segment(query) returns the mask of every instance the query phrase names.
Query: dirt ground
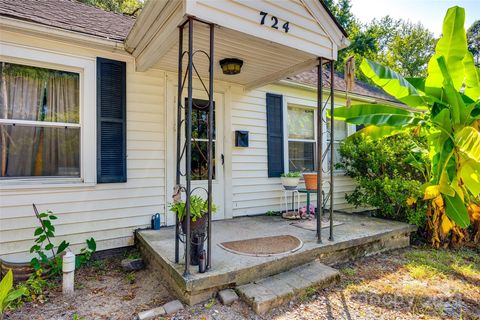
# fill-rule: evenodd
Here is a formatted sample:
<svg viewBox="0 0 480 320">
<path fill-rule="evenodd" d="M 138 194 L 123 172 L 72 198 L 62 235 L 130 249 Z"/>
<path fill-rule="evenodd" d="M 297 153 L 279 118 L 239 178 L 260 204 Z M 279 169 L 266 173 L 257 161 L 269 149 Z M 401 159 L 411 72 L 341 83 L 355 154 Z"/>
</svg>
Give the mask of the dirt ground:
<svg viewBox="0 0 480 320">
<path fill-rule="evenodd" d="M 434 250 L 416 247 L 359 259 L 353 262 L 336 266 L 342 272 L 341 281 L 333 287 L 317 292 L 313 289 L 286 305 L 276 309 L 262 317 L 255 315 L 247 305 L 239 301 L 229 307 L 223 306 L 215 299 L 186 309 L 166 319 L 234 320 L 261 319 L 289 320 L 294 319 L 474 319 L 480 319 L 480 249 L 468 249 L 457 251 Z M 81 269 L 77 276 L 78 283 L 75 297 L 70 300 L 63 299 L 58 289 L 50 291 L 47 303 L 41 304 L 28 303 L 19 310 L 7 314 L 6 319 L 133 319 L 136 312 L 158 306 L 173 299 L 168 288 L 162 281 L 157 279 L 146 269 L 132 274 L 123 272 L 120 268 L 120 258 L 115 258 Z"/>
<path fill-rule="evenodd" d="M 59 283 L 46 294 L 47 301 L 43 304 L 33 302 L 27 303 L 15 312 L 6 313 L 5 320 L 35 319 L 56 320 L 65 319 L 74 320 L 107 319 L 133 319 L 139 311 L 147 310 L 163 304 L 173 299 L 168 288 L 147 269 L 134 272 L 123 272 L 120 263 L 124 256 L 113 258 L 94 261 L 88 266 L 83 267 L 75 272 L 75 294 L 70 298 L 65 298 L 61 292 L 61 283 Z"/>
</svg>

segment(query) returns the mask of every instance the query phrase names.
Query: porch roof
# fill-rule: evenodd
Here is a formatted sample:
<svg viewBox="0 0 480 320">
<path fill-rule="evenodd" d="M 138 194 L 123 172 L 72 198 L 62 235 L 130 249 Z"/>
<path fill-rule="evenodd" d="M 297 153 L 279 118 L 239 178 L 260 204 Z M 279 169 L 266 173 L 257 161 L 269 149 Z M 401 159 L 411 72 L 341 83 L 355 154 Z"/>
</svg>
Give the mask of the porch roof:
<svg viewBox="0 0 480 320">
<path fill-rule="evenodd" d="M 248 89 L 258 87 L 310 69 L 318 63 L 317 58 L 321 57 L 331 60 L 336 60 L 338 50 L 345 47 L 349 44 L 345 34 L 322 3 L 317 0 L 288 0 L 273 2 L 267 1 L 216 0 L 212 6 L 212 0 L 183 0 L 175 1 L 160 0 L 147 2 L 125 42 L 125 47 L 136 59 L 137 70 L 144 71 L 150 68 L 156 68 L 176 72 L 178 64 L 178 27 L 190 16 L 207 23 L 215 25 L 215 79 L 244 85 Z M 209 30 L 207 25 L 196 23 L 194 33 L 194 50 L 209 51 Z M 237 58 L 243 60 L 244 66 L 241 73 L 237 75 L 223 75 L 217 62 L 225 58 Z M 201 78 L 208 73 L 208 59 L 195 62 Z M 188 48 L 185 35 L 183 48 Z"/>
<path fill-rule="evenodd" d="M 216 24 L 215 41 L 215 79 L 244 85 L 248 88 L 260 87 L 265 84 L 290 77 L 295 82 L 294 76 L 305 71 L 310 71 L 317 63 L 317 57 L 321 56 L 330 59 L 336 59 L 337 50 L 349 44 L 345 32 L 320 0 L 286 0 L 279 2 L 269 2 L 230 0 L 216 0 L 214 8 L 209 4 L 209 0 L 164 0 L 148 1 L 137 21 L 132 17 L 105 11 L 73 0 L 24 1 L 0 0 L 0 16 L 34 23 L 118 42 L 125 42 L 126 49 L 135 56 L 137 68 L 140 72 L 151 67 L 176 72 L 178 61 L 178 25 L 184 21 L 188 15 L 193 15 L 204 21 Z M 245 62 L 242 71 L 239 75 L 223 75 L 217 61 L 228 57 L 240 58 Z M 208 27 L 201 24 L 195 28 L 194 49 L 208 50 Z M 279 19 L 279 30 L 260 24 L 261 11 L 267 12 L 266 24 L 271 24 L 273 17 Z M 206 74 L 208 61 L 204 58 L 195 62 L 202 76 Z M 284 22 L 289 22 L 289 32 L 285 32 L 281 27 Z M 303 77 L 299 77 L 298 82 L 302 82 Z"/>
</svg>

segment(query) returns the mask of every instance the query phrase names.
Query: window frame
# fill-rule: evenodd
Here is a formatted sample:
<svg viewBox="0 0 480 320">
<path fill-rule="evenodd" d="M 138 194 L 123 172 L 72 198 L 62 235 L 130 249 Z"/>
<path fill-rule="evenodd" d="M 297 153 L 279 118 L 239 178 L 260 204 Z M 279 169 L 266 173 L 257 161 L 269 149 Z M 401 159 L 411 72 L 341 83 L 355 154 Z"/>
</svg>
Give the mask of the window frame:
<svg viewBox="0 0 480 320">
<path fill-rule="evenodd" d="M 286 173 L 290 172 L 289 157 L 289 142 L 299 142 L 314 143 L 314 168 L 316 167 L 317 133 L 317 122 L 316 120 L 317 116 L 317 112 L 316 108 L 302 104 L 294 103 L 288 101 L 284 103 L 284 120 L 284 141 L 285 139 L 284 148 L 284 170 Z M 289 129 L 288 124 L 289 112 L 288 114 L 289 107 L 293 107 L 313 111 L 313 115 L 314 131 L 313 139 L 307 139 L 289 138 Z"/>
<path fill-rule="evenodd" d="M 283 123 L 284 133 L 284 172 L 287 173 L 289 172 L 289 141 L 309 142 L 313 142 L 313 140 L 299 139 L 288 139 L 288 105 L 293 106 L 310 110 L 313 110 L 314 116 L 314 139 L 315 143 L 314 152 L 314 167 L 316 166 L 317 146 L 317 112 L 317 104 L 316 100 L 307 100 L 295 98 L 288 98 L 284 97 L 283 102 L 283 107 L 284 119 Z M 346 124 L 346 137 L 356 132 L 356 125 Z M 323 149 L 327 148 L 329 141 L 327 136 L 323 143 Z M 335 169 L 333 174 L 343 174 L 345 170 L 339 169 Z M 322 122 L 322 127 L 325 133 L 327 128 L 327 124 Z M 328 170 L 328 164 L 326 161 L 323 165 L 323 170 Z M 341 107 L 344 105 L 338 104 L 334 104 L 335 108 Z M 338 140 L 334 138 L 334 144 L 344 140 Z"/>
<path fill-rule="evenodd" d="M 43 188 L 91 186 L 96 184 L 96 69 L 96 63 L 94 58 L 91 59 L 34 48 L 0 42 L 1 53 L 0 60 L 10 63 L 77 73 L 79 77 L 79 123 L 46 122 L 26 120 L 3 119 L 0 123 L 14 123 L 33 126 L 54 127 L 65 127 L 80 128 L 80 177 L 53 177 L 49 176 L 13 177 L 7 177 L 0 179 L 0 190 Z"/>
</svg>

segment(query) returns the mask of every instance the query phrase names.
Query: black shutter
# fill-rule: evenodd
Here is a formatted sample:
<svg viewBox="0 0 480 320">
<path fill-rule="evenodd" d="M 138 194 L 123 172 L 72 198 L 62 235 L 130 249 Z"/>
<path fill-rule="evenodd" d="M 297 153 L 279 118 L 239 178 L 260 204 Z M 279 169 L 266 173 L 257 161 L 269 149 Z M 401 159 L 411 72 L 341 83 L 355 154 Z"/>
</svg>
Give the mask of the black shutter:
<svg viewBox="0 0 480 320">
<path fill-rule="evenodd" d="M 126 157 L 126 64 L 123 62 L 101 58 L 97 58 L 97 183 L 108 183 L 127 182 Z"/>
<path fill-rule="evenodd" d="M 267 125 L 267 143 L 268 165 L 268 177 L 279 177 L 284 171 L 284 151 L 283 128 L 283 99 L 282 95 L 267 93 L 266 97 Z"/>
</svg>

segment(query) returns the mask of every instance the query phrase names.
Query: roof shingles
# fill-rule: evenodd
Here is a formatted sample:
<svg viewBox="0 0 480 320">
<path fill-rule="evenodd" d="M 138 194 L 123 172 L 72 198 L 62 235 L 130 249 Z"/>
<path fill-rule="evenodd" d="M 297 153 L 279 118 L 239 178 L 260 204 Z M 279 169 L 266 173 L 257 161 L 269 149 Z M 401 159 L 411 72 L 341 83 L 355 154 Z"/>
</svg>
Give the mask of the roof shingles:
<svg viewBox="0 0 480 320">
<path fill-rule="evenodd" d="M 354 88 L 352 89 L 352 93 L 364 96 L 386 100 L 394 102 L 398 102 L 395 98 L 384 92 L 380 89 L 374 87 L 366 83 L 356 80 Z M 316 87 L 317 85 L 317 69 L 312 69 L 314 70 L 304 72 L 294 76 L 288 77 L 287 80 L 304 85 Z M 346 87 L 344 77 L 341 73 L 335 72 L 334 81 L 334 89 L 337 91 L 341 91 L 346 92 Z M 324 87 L 330 88 L 330 72 L 324 69 Z"/>
<path fill-rule="evenodd" d="M 118 41 L 124 41 L 135 21 L 132 17 L 105 11 L 73 0 L 0 0 L 0 16 L 9 17 L 23 20 L 58 28 Z"/>
</svg>

